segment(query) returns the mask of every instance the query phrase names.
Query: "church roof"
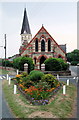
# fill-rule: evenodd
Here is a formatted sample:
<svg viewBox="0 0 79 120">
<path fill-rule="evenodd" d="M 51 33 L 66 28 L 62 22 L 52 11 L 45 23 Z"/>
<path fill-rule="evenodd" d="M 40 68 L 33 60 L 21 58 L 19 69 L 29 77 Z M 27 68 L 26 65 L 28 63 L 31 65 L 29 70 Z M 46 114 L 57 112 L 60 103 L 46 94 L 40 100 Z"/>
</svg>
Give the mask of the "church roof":
<svg viewBox="0 0 79 120">
<path fill-rule="evenodd" d="M 66 44 L 64 45 L 59 45 L 66 54 Z"/>
<path fill-rule="evenodd" d="M 47 33 L 50 37 L 55 43 L 62 51 L 63 52 L 66 54 L 65 50 L 66 52 L 66 48 L 63 48 L 67 46 L 59 45 L 57 43 L 53 38 L 47 31 L 43 25 L 42 26 L 41 28 L 37 33 L 28 44 L 24 50 L 23 53 L 27 48 L 37 36 L 37 35 L 41 33 L 43 35 L 46 31 L 46 35 Z M 21 52 L 21 54 L 22 54 L 22 53 Z"/>
<path fill-rule="evenodd" d="M 25 31 L 27 34 L 31 34 L 30 28 L 27 15 L 26 8 L 24 10 L 24 14 L 22 26 L 21 33 L 22 35 Z"/>
</svg>

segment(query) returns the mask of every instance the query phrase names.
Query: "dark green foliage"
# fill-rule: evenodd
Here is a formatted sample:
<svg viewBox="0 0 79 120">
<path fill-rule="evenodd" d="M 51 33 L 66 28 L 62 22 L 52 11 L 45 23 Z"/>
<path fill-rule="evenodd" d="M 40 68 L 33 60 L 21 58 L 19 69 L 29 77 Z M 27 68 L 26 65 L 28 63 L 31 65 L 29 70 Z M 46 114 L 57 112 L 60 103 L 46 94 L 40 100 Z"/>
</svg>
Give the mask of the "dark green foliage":
<svg viewBox="0 0 79 120">
<path fill-rule="evenodd" d="M 67 53 L 67 60 L 69 63 L 70 61 L 72 65 L 77 65 L 79 62 L 79 50 L 77 49 L 76 49 L 70 53 Z M 74 62 L 73 63 L 73 61 L 74 61 Z"/>
<path fill-rule="evenodd" d="M 57 58 L 51 58 L 47 59 L 44 61 L 45 65 L 45 70 L 48 71 L 57 71 L 61 70 L 61 65 L 59 61 L 58 62 Z"/>
<path fill-rule="evenodd" d="M 71 65 L 75 65 L 74 66 L 78 64 L 79 62 L 79 61 L 71 61 Z"/>
<path fill-rule="evenodd" d="M 56 71 L 67 70 L 69 66 L 62 58 L 50 58 L 46 59 L 44 63 L 45 63 L 45 67 L 46 71 Z"/>
<path fill-rule="evenodd" d="M 3 60 L 2 65 L 5 66 L 5 63 L 7 67 L 13 67 L 13 63 L 12 63 L 8 60 Z"/>
<path fill-rule="evenodd" d="M 37 82 L 42 79 L 41 78 L 44 74 L 44 73 L 40 71 L 36 71 L 34 70 L 32 71 L 31 71 L 29 75 L 30 75 L 30 80 L 35 81 L 33 82 Z"/>
<path fill-rule="evenodd" d="M 42 76 L 42 81 L 45 81 L 49 84 L 47 85 L 51 85 L 51 89 L 52 87 L 56 87 L 59 82 L 53 75 L 49 74 L 44 74 L 46 75 Z"/>
<path fill-rule="evenodd" d="M 62 58 L 58 58 L 56 59 L 60 62 L 61 66 L 61 70 L 67 70 L 69 68 L 69 64 L 65 62 Z"/>
<path fill-rule="evenodd" d="M 34 69 L 34 65 L 32 59 L 33 58 L 25 57 L 19 57 L 13 60 L 13 64 L 14 68 L 21 70 L 19 71 L 24 71 L 24 64 L 27 63 L 28 65 L 28 73 Z"/>
<path fill-rule="evenodd" d="M 17 69 L 19 69 L 19 65 L 21 58 L 22 57 L 18 57 L 14 59 L 13 60 L 13 67 Z"/>
</svg>

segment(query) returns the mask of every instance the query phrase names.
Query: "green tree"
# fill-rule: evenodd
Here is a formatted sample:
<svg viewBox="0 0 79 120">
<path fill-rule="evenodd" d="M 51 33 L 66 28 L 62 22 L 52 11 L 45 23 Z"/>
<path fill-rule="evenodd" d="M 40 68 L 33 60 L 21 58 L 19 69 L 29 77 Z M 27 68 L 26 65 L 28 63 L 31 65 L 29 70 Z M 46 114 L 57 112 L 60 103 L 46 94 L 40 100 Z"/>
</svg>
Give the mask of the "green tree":
<svg viewBox="0 0 79 120">
<path fill-rule="evenodd" d="M 67 61 L 71 62 L 72 64 L 73 66 L 73 64 L 77 65 L 79 62 L 79 50 L 77 49 L 74 50 L 70 53 L 71 52 L 67 53 Z"/>
</svg>

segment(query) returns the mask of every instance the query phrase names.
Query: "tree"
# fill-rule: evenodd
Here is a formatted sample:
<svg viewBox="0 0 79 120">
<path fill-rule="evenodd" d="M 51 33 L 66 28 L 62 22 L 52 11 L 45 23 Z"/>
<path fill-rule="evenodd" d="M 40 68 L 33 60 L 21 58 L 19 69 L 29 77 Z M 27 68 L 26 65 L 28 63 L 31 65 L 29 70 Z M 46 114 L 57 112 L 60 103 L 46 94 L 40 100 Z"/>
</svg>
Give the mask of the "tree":
<svg viewBox="0 0 79 120">
<path fill-rule="evenodd" d="M 67 61 L 72 63 L 72 66 L 74 62 L 76 66 L 79 62 L 79 50 L 77 49 L 76 49 L 74 50 L 70 53 L 71 52 L 67 53 Z"/>
</svg>

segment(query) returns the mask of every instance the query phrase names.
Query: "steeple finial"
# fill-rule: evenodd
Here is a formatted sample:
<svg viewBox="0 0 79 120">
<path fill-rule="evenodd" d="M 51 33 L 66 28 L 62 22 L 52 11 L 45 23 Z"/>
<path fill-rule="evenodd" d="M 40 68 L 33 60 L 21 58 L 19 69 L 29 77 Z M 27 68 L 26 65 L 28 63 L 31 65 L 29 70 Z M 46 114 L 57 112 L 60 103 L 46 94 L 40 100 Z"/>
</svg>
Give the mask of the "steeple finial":
<svg viewBox="0 0 79 120">
<path fill-rule="evenodd" d="M 43 23 L 42 26 L 43 28 Z"/>
<path fill-rule="evenodd" d="M 30 28 L 27 15 L 26 8 L 25 6 L 24 13 L 23 21 L 22 26 L 21 33 L 22 35 L 25 31 L 27 34 L 31 34 Z"/>
</svg>

